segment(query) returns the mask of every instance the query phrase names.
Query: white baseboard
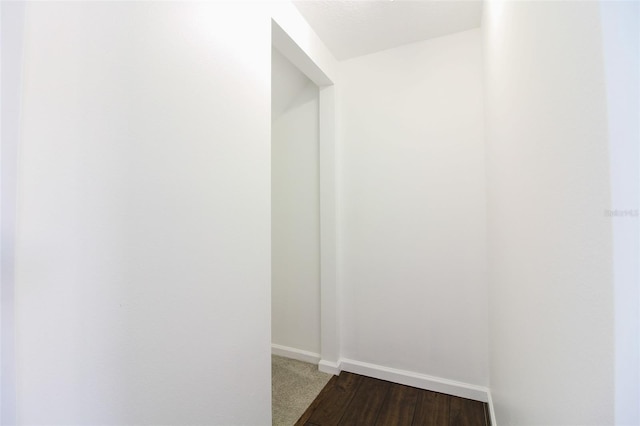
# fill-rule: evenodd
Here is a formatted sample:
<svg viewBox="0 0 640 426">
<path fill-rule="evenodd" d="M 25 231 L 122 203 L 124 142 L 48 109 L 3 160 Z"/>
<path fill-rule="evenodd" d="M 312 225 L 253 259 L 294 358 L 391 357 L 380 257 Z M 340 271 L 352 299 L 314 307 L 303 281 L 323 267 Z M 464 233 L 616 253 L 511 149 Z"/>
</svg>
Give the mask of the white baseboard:
<svg viewBox="0 0 640 426">
<path fill-rule="evenodd" d="M 491 426 L 497 426 L 497 424 L 495 416 L 495 412 L 493 404 L 493 402 L 490 390 L 488 390 L 487 393 L 488 401 L 487 401 L 489 409 L 491 424 Z"/>
<path fill-rule="evenodd" d="M 484 387 L 451 380 L 421 374 L 408 371 L 395 369 L 348 359 L 341 359 L 340 365 L 341 370 L 410 386 L 423 389 L 447 394 L 480 401 L 483 402 L 488 402 L 488 389 Z"/>
<path fill-rule="evenodd" d="M 334 363 L 329 361 L 324 360 L 320 360 L 318 365 L 319 369 L 319 371 L 330 374 L 335 375 L 339 375 L 341 371 L 341 367 L 339 361 L 338 363 Z"/>
<path fill-rule="evenodd" d="M 335 375 L 339 375 L 341 371 L 345 371 L 418 388 L 466 398 L 488 403 L 491 418 L 492 426 L 497 426 L 491 394 L 489 388 L 456 381 L 382 366 L 343 358 L 336 363 L 321 359 L 320 354 L 272 343 L 272 354 L 313 364 L 318 365 L 319 371 Z"/>
<path fill-rule="evenodd" d="M 271 344 L 271 354 L 297 360 L 309 363 L 316 365 L 320 362 L 320 354 L 315 353 L 290 347 L 280 345 L 276 344 Z"/>
</svg>

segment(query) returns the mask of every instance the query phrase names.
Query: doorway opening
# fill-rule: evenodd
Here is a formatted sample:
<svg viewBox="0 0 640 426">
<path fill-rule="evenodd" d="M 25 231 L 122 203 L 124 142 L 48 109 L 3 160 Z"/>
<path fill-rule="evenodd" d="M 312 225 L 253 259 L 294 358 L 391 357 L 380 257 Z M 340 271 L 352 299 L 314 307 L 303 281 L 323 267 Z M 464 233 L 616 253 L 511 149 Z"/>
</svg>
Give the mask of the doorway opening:
<svg viewBox="0 0 640 426">
<path fill-rule="evenodd" d="M 271 193 L 272 311 L 272 350 L 274 354 L 289 357 L 316 364 L 320 361 L 320 229 L 319 184 L 319 88 L 274 47 L 272 53 Z"/>
<path fill-rule="evenodd" d="M 297 404 L 298 416 L 302 414 L 328 380 L 331 374 L 339 374 L 339 358 L 337 324 L 335 190 L 334 165 L 334 88 L 332 82 L 323 71 L 276 22 L 272 21 L 272 141 L 271 145 L 272 263 L 272 333 L 274 416 L 274 425 L 282 404 L 276 405 L 277 394 L 288 393 L 286 404 Z M 303 378 L 288 390 L 277 388 L 276 376 L 284 371 Z M 295 380 L 289 376 L 284 382 Z"/>
<path fill-rule="evenodd" d="M 339 350 L 336 261 L 336 203 L 335 174 L 335 125 L 334 121 L 335 99 L 333 82 L 319 65 L 296 42 L 278 23 L 272 20 L 272 47 L 301 73 L 317 86 L 317 150 L 319 245 L 319 353 L 311 352 L 315 357 L 305 360 L 317 363 L 321 371 L 333 374 L 339 374 Z M 298 86 L 298 91 L 310 83 L 306 81 Z M 315 92 L 315 88 L 309 87 L 307 90 Z M 310 354 L 301 353 L 301 357 Z"/>
</svg>

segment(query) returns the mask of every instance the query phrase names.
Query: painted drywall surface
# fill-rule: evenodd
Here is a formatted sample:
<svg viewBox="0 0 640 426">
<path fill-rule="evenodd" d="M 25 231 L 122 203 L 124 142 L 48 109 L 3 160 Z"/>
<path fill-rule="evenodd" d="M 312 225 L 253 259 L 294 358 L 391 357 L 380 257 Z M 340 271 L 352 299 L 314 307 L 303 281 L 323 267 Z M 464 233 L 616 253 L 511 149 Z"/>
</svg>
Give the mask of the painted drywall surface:
<svg viewBox="0 0 640 426">
<path fill-rule="evenodd" d="M 0 424 L 7 425 L 15 424 L 15 323 L 14 318 L 15 258 L 16 197 L 17 184 L 16 169 L 20 131 L 20 110 L 22 79 L 22 48 L 25 4 L 21 2 L 1 2 L 0 7 L 1 56 L 0 85 L 1 112 L 0 125 L 1 130 L 0 165 L 1 198 L 0 203 L 0 255 L 0 364 Z"/>
<path fill-rule="evenodd" d="M 338 63 L 333 55 L 303 17 L 291 1 L 277 1 L 270 5 L 272 19 L 282 31 L 278 30 L 272 32 L 273 44 L 300 70 L 319 86 L 335 84 L 338 71 Z"/>
<path fill-rule="evenodd" d="M 611 184 L 611 203 L 607 211 L 612 222 L 613 236 L 613 250 L 615 329 L 615 425 L 631 425 L 640 424 L 640 377 L 639 283 L 638 266 L 640 262 L 638 216 L 640 185 L 639 162 L 640 120 L 640 5 L 636 2 L 602 2 L 600 6 L 601 14 L 607 96 L 608 135 Z"/>
<path fill-rule="evenodd" d="M 486 3 L 483 24 L 486 68 L 489 274 L 490 300 L 490 384 L 498 425 L 521 425 L 614 424 L 612 243 L 611 220 L 603 214 L 610 201 L 604 71 L 599 6 L 596 2 L 491 2 Z"/>
<path fill-rule="evenodd" d="M 272 64 L 272 176 L 272 343 L 318 354 L 320 349 L 319 191 L 318 134 L 318 87 L 298 70 L 275 49 Z"/>
<path fill-rule="evenodd" d="M 323 0 L 305 1 L 292 1 L 340 61 L 412 43 L 480 27 L 482 1 L 401 1 L 394 3 L 387 1 L 343 1 Z"/>
<path fill-rule="evenodd" d="M 272 63 L 271 74 L 272 78 L 271 89 L 271 93 L 272 123 L 281 118 L 289 109 L 294 109 L 297 105 L 294 101 L 310 83 L 309 78 L 298 69 L 281 53 L 276 48 L 272 48 Z"/>
<path fill-rule="evenodd" d="M 485 231 L 486 223 L 481 36 L 479 29 L 401 47 L 343 62 L 338 93 L 339 247 L 342 318 L 342 356 L 354 360 L 479 385 L 487 385 L 487 307 Z"/>
<path fill-rule="evenodd" d="M 31 3 L 27 5 L 24 62 L 24 104 L 19 166 L 16 293 L 18 422 L 24 424 L 270 424 L 270 122 L 270 16 L 258 6 L 205 3 L 128 3 Z"/>
</svg>

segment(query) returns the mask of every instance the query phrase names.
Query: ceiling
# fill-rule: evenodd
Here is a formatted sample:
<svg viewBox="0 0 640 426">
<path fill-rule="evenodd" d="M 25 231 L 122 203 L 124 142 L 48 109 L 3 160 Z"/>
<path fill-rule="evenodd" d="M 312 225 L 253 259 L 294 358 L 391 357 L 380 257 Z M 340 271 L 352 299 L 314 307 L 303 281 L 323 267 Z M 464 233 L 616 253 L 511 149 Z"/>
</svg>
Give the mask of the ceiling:
<svg viewBox="0 0 640 426">
<path fill-rule="evenodd" d="M 338 60 L 348 59 L 410 43 L 479 27 L 481 23 L 482 0 L 457 1 L 453 0 L 332 0 L 293 1 L 295 5 L 313 29 Z"/>
</svg>

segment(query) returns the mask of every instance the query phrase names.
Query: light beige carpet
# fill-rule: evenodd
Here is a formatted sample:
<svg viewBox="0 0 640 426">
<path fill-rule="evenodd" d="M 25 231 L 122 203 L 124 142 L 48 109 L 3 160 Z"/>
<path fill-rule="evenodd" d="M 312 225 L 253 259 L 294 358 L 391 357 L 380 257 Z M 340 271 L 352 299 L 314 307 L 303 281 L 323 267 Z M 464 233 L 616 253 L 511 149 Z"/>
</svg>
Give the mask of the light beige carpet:
<svg viewBox="0 0 640 426">
<path fill-rule="evenodd" d="M 319 371 L 316 365 L 273 355 L 272 360 L 272 410 L 273 426 L 293 426 L 330 379 L 331 375 Z"/>
</svg>

